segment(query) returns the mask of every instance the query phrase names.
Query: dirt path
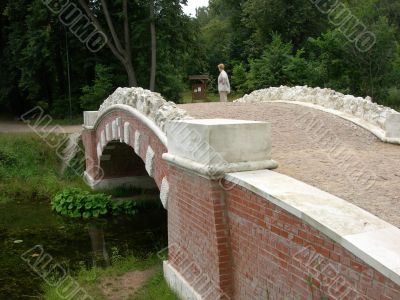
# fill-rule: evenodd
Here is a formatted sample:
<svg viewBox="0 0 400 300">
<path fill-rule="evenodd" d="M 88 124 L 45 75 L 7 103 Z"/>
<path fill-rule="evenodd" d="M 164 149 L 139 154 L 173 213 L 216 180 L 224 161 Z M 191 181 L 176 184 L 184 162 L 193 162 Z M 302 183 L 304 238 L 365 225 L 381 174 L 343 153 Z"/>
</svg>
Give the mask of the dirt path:
<svg viewBox="0 0 400 300">
<path fill-rule="evenodd" d="M 123 275 L 118 277 L 106 278 L 102 280 L 99 286 L 104 296 L 109 300 L 120 300 L 127 299 L 134 295 L 150 278 L 157 271 L 157 267 L 155 267 L 142 271 L 134 271 L 128 272 Z"/>
<path fill-rule="evenodd" d="M 77 133 L 82 131 L 82 125 L 71 125 L 63 126 L 55 125 L 30 127 L 30 126 L 21 122 L 9 121 L 0 121 L 0 133 L 28 133 L 37 131 L 40 132 L 66 133 L 68 134 L 73 133 Z"/>
<path fill-rule="evenodd" d="M 277 160 L 280 165 L 277 171 L 302 181 L 338 196 L 372 213 L 400 228 L 400 146 L 383 143 L 369 132 L 357 126 L 350 122 L 326 113 L 312 109 L 291 104 L 267 103 L 250 104 L 226 103 L 183 104 L 179 107 L 188 111 L 190 115 L 196 118 L 225 118 L 264 121 L 272 123 L 273 153 L 273 159 Z"/>
</svg>

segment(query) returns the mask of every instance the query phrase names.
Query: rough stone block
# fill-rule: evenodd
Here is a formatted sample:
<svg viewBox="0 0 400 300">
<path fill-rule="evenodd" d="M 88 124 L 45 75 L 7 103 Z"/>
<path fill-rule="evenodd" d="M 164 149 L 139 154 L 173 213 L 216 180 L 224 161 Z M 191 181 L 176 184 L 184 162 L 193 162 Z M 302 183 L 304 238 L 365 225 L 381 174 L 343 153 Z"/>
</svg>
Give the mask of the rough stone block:
<svg viewBox="0 0 400 300">
<path fill-rule="evenodd" d="M 107 142 L 111 141 L 111 135 L 110 128 L 110 124 L 106 124 L 105 130 L 106 140 Z"/>
<path fill-rule="evenodd" d="M 117 122 L 115 119 L 112 123 L 112 139 L 115 140 L 117 139 Z"/>
<path fill-rule="evenodd" d="M 135 132 L 135 133 L 134 150 L 136 154 L 140 156 L 140 149 L 141 133 L 138 131 Z"/>
<path fill-rule="evenodd" d="M 152 148 L 149 146 L 147 150 L 146 155 L 145 167 L 149 175 L 149 176 L 154 177 L 154 164 L 155 154 Z"/>
<path fill-rule="evenodd" d="M 102 154 L 102 150 L 101 143 L 98 143 L 97 146 L 97 155 L 99 161 L 100 159 Z"/>
<path fill-rule="evenodd" d="M 217 119 L 211 120 L 196 120 L 174 121 L 167 124 L 167 133 L 169 154 L 194 161 L 205 165 L 225 164 L 261 161 L 271 160 L 271 127 L 269 123 L 263 122 Z"/>
<path fill-rule="evenodd" d="M 98 111 L 85 111 L 84 114 L 84 126 L 89 127 L 93 127 L 95 125 L 98 115 Z"/>
<path fill-rule="evenodd" d="M 129 139 L 130 135 L 130 124 L 129 122 L 125 122 L 124 127 L 124 142 L 129 145 L 130 141 Z"/>
<path fill-rule="evenodd" d="M 162 181 L 160 192 L 160 199 L 162 203 L 164 208 L 167 209 L 168 205 L 169 191 L 169 183 L 166 177 Z"/>
<path fill-rule="evenodd" d="M 389 114 L 387 118 L 385 123 L 386 133 L 386 137 L 389 138 L 399 138 L 400 140 L 400 114 Z"/>
<path fill-rule="evenodd" d="M 105 130 L 102 130 L 101 133 L 101 138 L 100 136 L 101 143 L 101 147 L 103 148 L 105 147 L 107 143 L 106 141 L 106 137 Z"/>
</svg>

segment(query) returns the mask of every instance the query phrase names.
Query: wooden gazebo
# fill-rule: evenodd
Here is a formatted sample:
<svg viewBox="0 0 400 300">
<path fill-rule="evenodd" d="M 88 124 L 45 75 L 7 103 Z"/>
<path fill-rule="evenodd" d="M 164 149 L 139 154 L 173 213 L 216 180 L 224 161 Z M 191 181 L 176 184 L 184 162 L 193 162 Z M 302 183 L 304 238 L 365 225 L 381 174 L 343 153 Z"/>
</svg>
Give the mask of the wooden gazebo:
<svg viewBox="0 0 400 300">
<path fill-rule="evenodd" d="M 207 100 L 207 84 L 209 79 L 209 75 L 192 75 L 188 77 L 190 78 L 189 79 L 192 83 L 192 100 Z"/>
</svg>

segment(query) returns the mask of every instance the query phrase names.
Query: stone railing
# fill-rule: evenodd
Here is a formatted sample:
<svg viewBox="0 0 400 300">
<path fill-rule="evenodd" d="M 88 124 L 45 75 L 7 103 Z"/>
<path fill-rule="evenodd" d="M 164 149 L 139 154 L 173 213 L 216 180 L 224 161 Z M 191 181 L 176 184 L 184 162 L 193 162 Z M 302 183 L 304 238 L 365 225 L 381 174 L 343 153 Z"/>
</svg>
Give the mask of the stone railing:
<svg viewBox="0 0 400 300">
<path fill-rule="evenodd" d="M 298 104 L 304 103 L 329 112 L 334 113 L 359 125 L 371 131 L 381 139 L 386 142 L 400 143 L 400 113 L 390 108 L 374 103 L 370 97 L 363 98 L 343 94 L 330 89 L 313 88 L 305 86 L 300 86 L 292 87 L 283 86 L 279 87 L 273 87 L 255 91 L 235 101 L 241 103 L 250 103 L 272 101 L 292 102 Z"/>
<path fill-rule="evenodd" d="M 191 119 L 186 111 L 178 108 L 175 103 L 166 101 L 159 93 L 155 93 L 141 88 L 118 88 L 113 94 L 108 97 L 100 107 L 98 112 L 92 112 L 93 115 L 87 114 L 87 120 L 85 120 L 85 124 L 92 123 L 93 125 L 98 117 L 99 117 L 114 106 L 119 105 L 127 105 L 137 110 L 152 121 L 165 133 L 166 131 L 165 125 L 170 121 L 177 120 Z M 92 121 L 88 119 L 92 117 Z"/>
</svg>

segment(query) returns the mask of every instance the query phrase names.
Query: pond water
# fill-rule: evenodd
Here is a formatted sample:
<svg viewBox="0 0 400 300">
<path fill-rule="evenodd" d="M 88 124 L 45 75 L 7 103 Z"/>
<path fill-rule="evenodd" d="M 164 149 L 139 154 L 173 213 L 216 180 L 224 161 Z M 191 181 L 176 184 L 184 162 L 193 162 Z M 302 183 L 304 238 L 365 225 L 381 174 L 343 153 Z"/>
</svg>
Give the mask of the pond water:
<svg viewBox="0 0 400 300">
<path fill-rule="evenodd" d="M 41 291 L 41 286 L 45 283 L 29 266 L 20 256 L 37 245 L 41 245 L 46 253 L 52 256 L 54 262 L 59 264 L 66 270 L 72 274 L 84 264 L 88 267 L 95 265 L 100 266 L 108 266 L 113 251 L 118 250 L 119 254 L 133 254 L 140 257 L 163 248 L 167 245 L 167 218 L 166 211 L 159 207 L 154 207 L 143 209 L 134 216 L 113 217 L 106 219 L 93 221 L 73 220 L 59 216 L 52 212 L 48 202 L 25 202 L 11 202 L 0 205 L 0 299 L 32 299 L 40 297 Z M 35 251 L 30 251 L 29 255 L 36 256 Z"/>
</svg>

